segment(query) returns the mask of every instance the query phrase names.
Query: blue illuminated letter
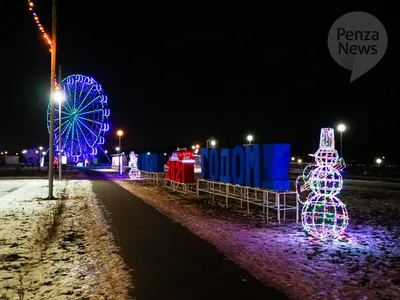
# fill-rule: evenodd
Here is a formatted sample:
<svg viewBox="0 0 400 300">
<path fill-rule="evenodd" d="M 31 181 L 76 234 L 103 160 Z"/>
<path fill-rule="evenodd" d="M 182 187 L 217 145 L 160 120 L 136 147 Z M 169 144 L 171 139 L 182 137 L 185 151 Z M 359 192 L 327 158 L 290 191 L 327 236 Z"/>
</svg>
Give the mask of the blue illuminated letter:
<svg viewBox="0 0 400 300">
<path fill-rule="evenodd" d="M 220 164 L 221 168 L 220 181 L 226 183 L 231 183 L 230 168 L 231 161 L 230 158 L 230 154 L 231 150 L 226 148 L 225 149 L 221 149 L 221 159 Z"/>
<path fill-rule="evenodd" d="M 260 187 L 262 186 L 262 182 L 260 178 L 261 177 L 260 154 L 260 145 L 250 145 L 245 147 L 245 168 L 246 172 L 245 183 L 246 186 L 255 187 Z"/>
<path fill-rule="evenodd" d="M 219 179 L 219 161 L 218 150 L 214 148 L 212 150 L 211 148 L 210 155 L 209 163 L 210 179 L 213 181 L 218 181 Z"/>
<path fill-rule="evenodd" d="M 290 144 L 263 144 L 263 167 L 264 169 L 263 188 L 273 190 L 290 190 L 290 182 L 288 176 L 289 172 L 290 152 Z"/>
<path fill-rule="evenodd" d="M 244 168 L 245 157 L 243 148 L 242 146 L 238 146 L 233 149 L 232 156 L 232 180 L 234 184 L 237 184 L 242 185 L 244 182 L 245 169 Z"/>
<path fill-rule="evenodd" d="M 201 156 L 201 175 L 202 179 L 208 179 L 210 178 L 209 161 L 210 153 L 209 148 L 203 148 L 200 150 Z"/>
</svg>

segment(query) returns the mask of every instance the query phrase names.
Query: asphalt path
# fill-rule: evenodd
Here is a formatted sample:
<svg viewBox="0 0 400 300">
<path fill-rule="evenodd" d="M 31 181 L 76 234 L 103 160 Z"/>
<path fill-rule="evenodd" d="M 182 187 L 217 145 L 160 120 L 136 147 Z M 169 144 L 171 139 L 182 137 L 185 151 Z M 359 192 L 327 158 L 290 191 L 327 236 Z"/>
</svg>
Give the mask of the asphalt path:
<svg viewBox="0 0 400 300">
<path fill-rule="evenodd" d="M 169 299 L 174 300 L 199 300 L 209 299 L 228 300 L 289 299 L 283 293 L 271 287 L 266 286 L 251 275 L 218 252 L 215 247 L 191 233 L 188 229 L 170 219 L 132 194 L 113 182 L 108 180 L 96 171 L 84 170 L 85 175 L 93 181 L 93 189 L 109 217 L 110 222 L 126 263 L 133 269 L 133 273 L 136 299 L 141 300 Z"/>
</svg>

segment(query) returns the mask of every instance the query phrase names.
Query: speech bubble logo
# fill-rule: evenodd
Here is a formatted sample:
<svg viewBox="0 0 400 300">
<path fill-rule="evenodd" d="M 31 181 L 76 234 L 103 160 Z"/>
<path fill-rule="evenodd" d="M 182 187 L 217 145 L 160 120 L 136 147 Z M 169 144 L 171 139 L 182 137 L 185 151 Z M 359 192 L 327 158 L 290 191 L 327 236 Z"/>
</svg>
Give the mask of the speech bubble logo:
<svg viewBox="0 0 400 300">
<path fill-rule="evenodd" d="M 387 49 L 388 39 L 386 31 L 381 22 L 374 16 L 365 12 L 350 12 L 337 19 L 330 29 L 328 37 L 328 47 L 331 55 L 336 62 L 345 69 L 352 71 L 350 81 L 352 82 L 366 73 L 374 67 L 383 57 Z"/>
</svg>

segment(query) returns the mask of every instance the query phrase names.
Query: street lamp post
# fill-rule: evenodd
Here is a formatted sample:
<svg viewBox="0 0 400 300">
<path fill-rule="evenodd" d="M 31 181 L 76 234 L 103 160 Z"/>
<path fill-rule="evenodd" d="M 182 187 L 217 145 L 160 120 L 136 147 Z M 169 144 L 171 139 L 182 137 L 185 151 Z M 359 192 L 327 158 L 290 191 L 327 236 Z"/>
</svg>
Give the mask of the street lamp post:
<svg viewBox="0 0 400 300">
<path fill-rule="evenodd" d="M 215 138 L 211 138 L 206 141 L 207 143 L 207 148 L 218 148 L 218 142 Z"/>
<path fill-rule="evenodd" d="M 119 150 L 119 174 L 122 175 L 122 161 L 121 144 L 121 140 L 123 133 L 123 131 L 118 129 L 117 134 L 119 138 L 119 148 L 118 146 Z"/>
<path fill-rule="evenodd" d="M 339 124 L 337 128 L 340 133 L 340 156 L 343 157 L 343 138 L 342 140 L 343 132 L 346 130 L 346 126 L 343 124 Z"/>
<path fill-rule="evenodd" d="M 62 103 L 65 99 L 65 97 L 63 93 L 59 89 L 55 92 L 54 96 L 54 100 L 58 102 L 59 118 L 59 130 L 58 134 L 59 140 L 59 165 L 59 180 L 63 179 L 62 178 Z"/>
<path fill-rule="evenodd" d="M 61 95 L 59 101 L 59 180 L 62 180 L 62 157 L 63 153 L 62 148 L 62 102 L 63 100 L 64 102 L 65 98 L 61 91 Z M 59 75 L 58 79 L 59 85 L 59 90 L 61 90 L 61 64 L 59 67 Z"/>
<path fill-rule="evenodd" d="M 252 135 L 248 135 L 247 138 L 247 140 L 251 146 L 253 140 L 253 136 Z"/>
<path fill-rule="evenodd" d="M 50 115 L 49 152 L 49 173 L 48 171 L 49 178 L 49 182 L 48 199 L 54 199 L 53 191 L 54 177 L 53 179 L 54 173 L 53 167 L 54 155 L 54 116 L 55 108 L 54 101 L 50 101 Z M 50 96 L 54 90 L 55 84 L 56 62 L 56 28 L 57 22 L 56 15 L 57 1 L 53 0 L 52 5 L 52 38 L 51 61 L 51 83 L 50 88 L 51 86 Z"/>
</svg>

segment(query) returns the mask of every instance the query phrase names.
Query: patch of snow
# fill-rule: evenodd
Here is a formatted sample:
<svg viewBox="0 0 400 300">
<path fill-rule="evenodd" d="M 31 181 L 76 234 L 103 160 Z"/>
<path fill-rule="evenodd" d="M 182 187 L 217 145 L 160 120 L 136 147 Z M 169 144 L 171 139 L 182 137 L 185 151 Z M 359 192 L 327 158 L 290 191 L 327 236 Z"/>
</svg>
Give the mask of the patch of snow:
<svg viewBox="0 0 400 300">
<path fill-rule="evenodd" d="M 65 206 L 60 225 L 50 246 L 45 250 L 37 242 L 40 238 L 38 229 L 44 216 L 51 216 L 51 211 L 58 202 L 54 200 L 43 200 L 48 194 L 48 180 L 3 180 L 0 185 L 0 299 L 61 299 L 94 298 L 129 299 L 128 293 L 132 288 L 132 279 L 109 234 L 106 230 L 106 224 L 102 222 L 101 213 L 96 201 L 91 182 L 87 180 L 74 180 L 59 182 L 55 181 L 55 194 L 63 198 L 62 202 Z"/>
</svg>

